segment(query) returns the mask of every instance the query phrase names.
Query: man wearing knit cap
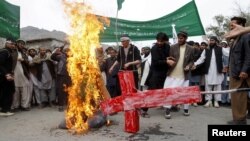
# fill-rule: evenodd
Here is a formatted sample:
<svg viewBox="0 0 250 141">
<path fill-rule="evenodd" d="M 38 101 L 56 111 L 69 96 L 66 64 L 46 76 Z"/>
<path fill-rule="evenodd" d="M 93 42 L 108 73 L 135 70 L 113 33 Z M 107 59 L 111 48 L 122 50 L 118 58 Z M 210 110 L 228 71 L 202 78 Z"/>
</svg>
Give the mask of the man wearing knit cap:
<svg viewBox="0 0 250 141">
<path fill-rule="evenodd" d="M 229 47 L 227 42 L 226 41 L 222 41 L 220 44 L 220 45 L 222 48 L 223 56 L 222 61 L 223 59 L 223 68 L 226 68 L 224 69 L 223 69 L 224 79 L 222 83 L 222 90 L 228 90 L 229 86 L 228 88 L 229 85 L 227 77 L 228 79 L 228 69 L 229 59 L 230 47 Z M 229 105 L 230 105 L 231 98 L 229 93 L 224 93 L 226 94 L 222 94 L 221 97 L 221 104 L 226 106 Z"/>
<path fill-rule="evenodd" d="M 188 37 L 188 33 L 184 31 L 180 31 L 177 35 L 177 37 L 180 36 L 182 36 L 187 38 Z"/>
<path fill-rule="evenodd" d="M 26 42 L 24 40 L 20 39 L 16 40 L 17 45 L 19 43 L 20 43 L 24 45 L 26 45 Z"/>
<path fill-rule="evenodd" d="M 130 37 L 127 35 L 129 34 L 123 34 L 120 39 L 122 46 L 119 47 L 119 49 L 117 59 L 115 63 L 113 64 L 109 70 L 110 75 L 114 69 L 116 65 L 119 65 L 119 70 L 132 70 L 134 74 L 136 88 L 138 88 L 138 76 L 137 65 L 140 64 L 141 58 L 139 49 L 137 47 L 130 43 Z M 119 87 L 119 83 L 117 83 L 118 85 Z"/>
<path fill-rule="evenodd" d="M 34 87 L 38 87 L 38 81 L 36 77 L 38 67 L 37 69 L 37 66 L 33 63 L 33 59 L 37 54 L 37 50 L 33 47 L 29 47 L 27 52 L 28 56 L 29 65 L 30 79 L 30 88 L 32 91 L 33 92 L 34 90 L 34 94 L 35 95 L 31 94 L 31 101 L 32 103 L 30 104 L 38 104 L 42 103 L 40 101 L 40 99 L 37 99 L 37 95 L 40 95 L 39 91 Z"/>
<path fill-rule="evenodd" d="M 194 64 L 193 70 L 194 68 L 195 70 L 196 66 L 197 66 L 204 63 L 205 67 L 204 74 L 205 72 L 205 90 L 208 91 L 220 91 L 221 89 L 221 85 L 224 78 L 224 76 L 222 72 L 223 68 L 222 55 L 223 55 L 222 50 L 222 48 L 218 46 L 217 45 L 218 40 L 216 36 L 211 36 L 213 37 L 210 37 L 209 47 L 203 51 L 200 57 Z M 210 94 L 206 94 L 205 99 L 207 101 L 204 107 L 208 107 L 212 106 L 212 96 L 214 96 Z M 219 108 L 219 103 L 217 102 L 221 101 L 221 94 L 215 94 L 214 97 L 214 107 Z"/>
<path fill-rule="evenodd" d="M 121 35 L 120 41 L 122 42 L 126 41 L 130 41 L 130 38 L 128 34 L 125 34 Z"/>
<path fill-rule="evenodd" d="M 214 41 L 218 42 L 218 40 L 216 36 L 212 36 L 211 35 L 210 40 L 214 40 Z"/>
<path fill-rule="evenodd" d="M 169 64 L 170 66 L 167 73 L 167 77 L 165 80 L 164 84 L 164 88 L 179 87 L 184 87 L 189 86 L 189 79 L 188 77 L 189 71 L 193 64 L 194 54 L 194 50 L 191 46 L 186 43 L 188 35 L 185 31 L 181 31 L 177 34 L 178 38 L 178 43 L 173 45 L 170 49 L 169 57 L 167 57 L 167 61 L 169 59 L 174 60 L 175 63 L 173 64 Z M 170 111 L 171 105 L 165 105 L 166 110 L 165 117 L 166 119 L 170 119 L 171 117 Z M 190 114 L 188 108 L 189 110 L 189 104 L 184 104 L 184 116 L 189 116 Z"/>
<path fill-rule="evenodd" d="M 20 109 L 26 111 L 28 111 L 30 107 L 30 103 L 32 92 L 30 85 L 30 80 L 29 82 L 30 77 L 29 70 L 29 64 L 28 57 L 24 49 L 25 43 L 26 42 L 20 39 L 16 41 L 17 45 L 17 50 L 15 50 L 15 51 L 17 55 L 13 57 L 15 61 L 14 68 L 14 74 L 15 80 L 14 78 L 15 86 L 15 93 L 13 97 L 12 109 L 15 111 L 17 111 Z"/>
</svg>

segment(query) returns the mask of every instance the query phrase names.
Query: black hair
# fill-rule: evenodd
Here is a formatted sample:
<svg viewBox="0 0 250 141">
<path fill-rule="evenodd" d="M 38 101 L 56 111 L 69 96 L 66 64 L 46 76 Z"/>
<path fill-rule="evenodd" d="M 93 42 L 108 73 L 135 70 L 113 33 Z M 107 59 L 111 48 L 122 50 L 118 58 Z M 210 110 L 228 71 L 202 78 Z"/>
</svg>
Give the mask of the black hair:
<svg viewBox="0 0 250 141">
<path fill-rule="evenodd" d="M 178 37 L 181 36 L 185 37 L 186 39 L 188 37 L 188 33 L 184 31 L 180 31 L 177 35 Z"/>
<path fill-rule="evenodd" d="M 191 46 L 195 45 L 194 44 L 194 41 L 188 41 L 187 44 Z"/>
<path fill-rule="evenodd" d="M 206 42 L 201 42 L 201 45 L 209 46 L 208 45 Z"/>
<path fill-rule="evenodd" d="M 6 40 L 7 41 L 9 41 L 13 43 L 17 43 L 16 42 L 13 38 L 8 37 Z"/>
<path fill-rule="evenodd" d="M 244 28 L 247 20 L 246 19 L 246 18 L 241 17 L 237 17 L 235 16 L 231 18 L 231 21 L 235 20 L 238 25 L 242 25 Z"/>
<path fill-rule="evenodd" d="M 150 47 L 146 46 L 145 47 L 141 47 L 143 48 L 141 49 L 150 50 Z"/>
<path fill-rule="evenodd" d="M 169 38 L 167 34 L 162 32 L 159 32 L 156 36 L 156 40 L 163 41 L 169 41 Z"/>
<path fill-rule="evenodd" d="M 200 43 L 199 42 L 195 42 L 194 45 L 199 46 L 200 46 Z"/>
<path fill-rule="evenodd" d="M 49 49 L 46 49 L 46 54 L 48 52 L 52 53 L 53 52 Z"/>
</svg>

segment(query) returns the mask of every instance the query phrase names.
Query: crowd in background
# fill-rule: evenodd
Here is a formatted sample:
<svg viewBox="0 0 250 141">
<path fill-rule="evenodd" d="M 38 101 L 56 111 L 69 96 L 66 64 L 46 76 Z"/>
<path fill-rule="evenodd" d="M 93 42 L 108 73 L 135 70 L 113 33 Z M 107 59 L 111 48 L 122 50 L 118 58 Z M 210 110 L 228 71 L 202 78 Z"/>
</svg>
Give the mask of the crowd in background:
<svg viewBox="0 0 250 141">
<path fill-rule="evenodd" d="M 15 41 L 10 39 L 7 39 L 4 49 L 1 49 L 0 56 L 1 63 L 0 67 L 1 71 L 1 93 L 0 97 L 1 103 L 1 111 L 0 115 L 7 116 L 12 115 L 16 112 L 23 111 L 29 111 L 32 105 L 37 106 L 41 108 L 48 106 L 52 107 L 58 105 L 59 111 L 63 111 L 67 103 L 67 95 L 65 91 L 64 92 L 64 87 L 70 85 L 70 78 L 67 71 L 66 66 L 67 52 L 69 48 L 65 45 L 62 47 L 56 48 L 53 52 L 45 47 L 40 47 L 39 50 L 31 47 L 27 49 L 25 46 L 26 42 L 23 40 L 19 40 Z"/>
</svg>

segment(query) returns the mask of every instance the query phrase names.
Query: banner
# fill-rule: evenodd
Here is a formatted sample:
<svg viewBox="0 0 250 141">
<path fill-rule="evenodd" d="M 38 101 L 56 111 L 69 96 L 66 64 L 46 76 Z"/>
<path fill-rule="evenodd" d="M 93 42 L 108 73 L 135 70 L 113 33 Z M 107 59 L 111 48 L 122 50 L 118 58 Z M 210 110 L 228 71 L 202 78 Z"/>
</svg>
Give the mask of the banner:
<svg viewBox="0 0 250 141">
<path fill-rule="evenodd" d="M 18 39 L 20 35 L 20 7 L 18 6 L 13 5 L 9 3 L 4 0 L 0 0 L 0 37 L 7 38 L 9 38 Z"/>
<path fill-rule="evenodd" d="M 116 42 L 116 36 L 120 37 L 121 34 L 128 34 L 131 38 L 134 41 L 155 40 L 155 37 L 158 32 L 165 32 L 170 37 L 172 37 L 172 24 L 174 24 L 177 32 L 181 30 L 188 32 L 189 36 L 192 36 L 205 35 L 205 32 L 202 23 L 201 23 L 199 15 L 195 2 L 192 0 L 192 1 L 175 11 L 167 15 L 157 19 L 148 21 L 130 21 L 121 19 L 117 19 L 117 33 L 116 30 L 116 19 L 114 18 L 110 18 L 110 26 L 105 28 L 103 33 L 101 33 L 100 38 L 101 42 Z"/>
</svg>

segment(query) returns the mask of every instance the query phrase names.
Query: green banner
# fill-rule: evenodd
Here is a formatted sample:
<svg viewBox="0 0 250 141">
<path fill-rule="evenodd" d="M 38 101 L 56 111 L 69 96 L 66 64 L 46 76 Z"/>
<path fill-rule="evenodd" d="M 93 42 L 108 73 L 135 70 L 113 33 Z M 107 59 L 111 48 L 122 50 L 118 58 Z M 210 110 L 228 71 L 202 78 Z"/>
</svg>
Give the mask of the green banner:
<svg viewBox="0 0 250 141">
<path fill-rule="evenodd" d="M 118 36 L 118 40 L 121 34 L 128 34 L 134 42 L 135 41 L 155 40 L 155 37 L 158 32 L 165 32 L 170 37 L 172 37 L 172 24 L 174 24 L 177 32 L 181 30 L 188 32 L 189 36 L 192 36 L 205 35 L 205 32 L 202 24 L 200 20 L 199 14 L 195 3 L 194 0 L 192 0 L 192 1 L 175 11 L 167 15 L 157 19 L 148 21 L 131 21 L 119 19 L 117 19 L 117 31 L 116 28 L 116 19 L 114 18 L 110 18 L 110 26 L 105 28 L 103 33 L 101 33 L 100 37 L 101 42 L 116 42 Z"/>
<path fill-rule="evenodd" d="M 9 38 L 18 39 L 20 35 L 20 7 L 18 6 L 13 5 L 9 3 L 4 0 L 0 0 L 0 37 L 7 38 Z"/>
</svg>

